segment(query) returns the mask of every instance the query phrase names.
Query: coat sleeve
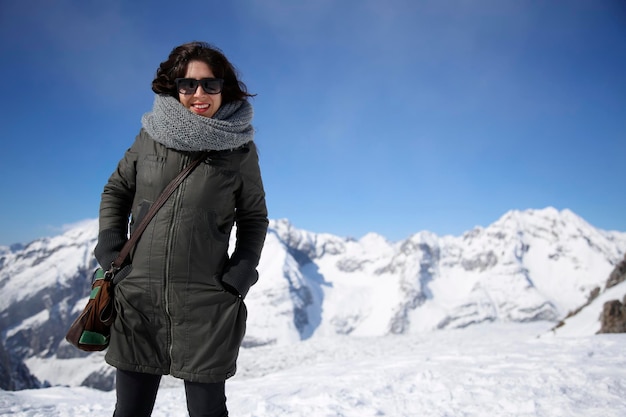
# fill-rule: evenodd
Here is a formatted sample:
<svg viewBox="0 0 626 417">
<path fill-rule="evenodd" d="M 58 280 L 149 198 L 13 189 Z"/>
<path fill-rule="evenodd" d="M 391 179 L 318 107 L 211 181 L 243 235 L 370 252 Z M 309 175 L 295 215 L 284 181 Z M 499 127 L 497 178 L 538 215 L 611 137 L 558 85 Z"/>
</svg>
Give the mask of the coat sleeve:
<svg viewBox="0 0 626 417">
<path fill-rule="evenodd" d="M 128 238 L 128 224 L 135 192 L 136 178 L 136 170 L 138 138 L 135 143 L 128 149 L 109 179 L 102 192 L 99 213 L 99 230 L 98 241 L 94 253 L 98 262 L 103 268 L 107 269 L 118 255 Z"/>
<path fill-rule="evenodd" d="M 236 197 L 236 210 L 235 215 L 236 227 L 236 245 L 223 278 L 223 282 L 235 289 L 240 296 L 245 297 L 251 287 L 258 279 L 257 267 L 259 262 L 268 227 L 268 215 L 256 147 L 251 141 L 248 145 L 249 151 L 242 160 L 240 168 L 241 184 Z"/>
</svg>

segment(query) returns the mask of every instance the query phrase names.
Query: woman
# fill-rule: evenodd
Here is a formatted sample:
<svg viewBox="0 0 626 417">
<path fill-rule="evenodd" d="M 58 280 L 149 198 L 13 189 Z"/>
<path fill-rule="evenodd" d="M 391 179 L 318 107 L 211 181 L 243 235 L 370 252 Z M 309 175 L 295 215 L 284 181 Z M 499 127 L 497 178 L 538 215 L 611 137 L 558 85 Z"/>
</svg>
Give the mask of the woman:
<svg viewBox="0 0 626 417">
<path fill-rule="evenodd" d="M 202 152 L 208 151 L 208 156 L 176 190 L 152 220 L 132 252 L 128 264 L 114 277 L 116 316 L 105 361 L 116 368 L 117 403 L 114 416 L 149 416 L 152 411 L 161 375 L 169 374 L 184 380 L 189 416 L 228 416 L 223 382 L 235 373 L 238 351 L 245 332 L 246 310 L 243 299 L 259 277 L 256 271 L 268 226 L 266 204 L 251 123 L 253 112 L 245 85 L 238 80 L 236 71 L 221 51 L 205 43 L 193 42 L 176 47 L 158 69 L 151 88 L 156 94 L 153 110 L 143 116 L 141 130 L 104 188 L 100 204 L 99 235 L 95 255 L 100 265 L 107 270 L 127 239 L 129 216 L 131 234 L 165 186 L 188 164 Z M 229 257 L 229 239 L 234 223 L 236 227 L 236 246 Z"/>
</svg>

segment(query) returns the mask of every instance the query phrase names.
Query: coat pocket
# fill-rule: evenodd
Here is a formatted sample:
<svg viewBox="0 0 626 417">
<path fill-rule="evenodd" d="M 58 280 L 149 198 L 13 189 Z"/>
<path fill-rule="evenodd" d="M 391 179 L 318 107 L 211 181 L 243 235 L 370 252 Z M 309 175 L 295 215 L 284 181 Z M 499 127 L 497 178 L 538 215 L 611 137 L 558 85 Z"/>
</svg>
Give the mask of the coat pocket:
<svg viewBox="0 0 626 417">
<path fill-rule="evenodd" d="M 247 315 L 247 310 L 243 300 L 223 291 L 209 291 L 197 289 L 191 291 L 198 296 L 188 298 L 184 310 L 184 318 L 181 326 L 174 328 L 173 348 L 172 357 L 174 368 L 179 368 L 184 372 L 199 374 L 216 374 L 234 372 L 239 349 L 245 335 Z"/>
</svg>

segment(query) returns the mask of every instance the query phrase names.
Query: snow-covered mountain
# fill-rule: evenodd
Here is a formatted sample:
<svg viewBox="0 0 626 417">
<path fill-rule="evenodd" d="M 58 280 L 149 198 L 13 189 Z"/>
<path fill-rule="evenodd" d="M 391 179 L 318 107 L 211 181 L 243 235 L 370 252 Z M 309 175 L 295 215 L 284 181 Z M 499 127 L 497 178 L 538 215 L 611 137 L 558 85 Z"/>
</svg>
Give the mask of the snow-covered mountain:
<svg viewBox="0 0 626 417">
<path fill-rule="evenodd" d="M 604 231 L 591 226 L 571 211 L 548 208 L 540 210 L 511 211 L 487 228 L 478 227 L 460 236 L 440 236 L 427 232 L 420 232 L 403 241 L 390 242 L 380 235 L 369 234 L 358 240 L 300 230 L 285 220 L 272 220 L 259 268 L 260 280 L 247 297 L 249 316 L 245 347 L 289 343 L 301 340 L 338 334 L 364 336 L 410 333 L 464 327 L 483 322 L 525 322 L 543 320 L 557 322 L 585 303 L 594 288 L 602 288 L 610 273 L 626 252 L 626 232 Z M 97 220 L 93 220 L 56 237 L 37 240 L 23 247 L 0 249 L 0 328 L 3 348 L 0 352 L 0 376 L 11 375 L 6 388 L 19 389 L 38 385 L 29 372 L 39 380 L 54 385 L 84 385 L 105 389 L 113 388 L 112 370 L 103 362 L 101 353 L 87 354 L 74 349 L 64 341 L 65 331 L 86 302 L 92 271 L 97 266 L 92 254 L 97 238 Z M 623 283 L 610 289 L 621 300 L 626 289 Z M 584 334 L 594 334 L 601 326 L 597 319 L 597 328 L 586 328 Z"/>
</svg>

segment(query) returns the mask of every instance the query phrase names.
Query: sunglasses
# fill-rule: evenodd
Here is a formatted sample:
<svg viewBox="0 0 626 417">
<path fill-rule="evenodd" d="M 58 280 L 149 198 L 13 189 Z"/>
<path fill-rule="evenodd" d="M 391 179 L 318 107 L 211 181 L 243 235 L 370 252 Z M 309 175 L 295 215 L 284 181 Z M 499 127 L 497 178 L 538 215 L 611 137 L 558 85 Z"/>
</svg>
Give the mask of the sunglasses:
<svg viewBox="0 0 626 417">
<path fill-rule="evenodd" d="M 176 78 L 175 81 L 177 90 L 180 94 L 187 95 L 191 95 L 195 93 L 199 84 L 207 94 L 218 94 L 222 92 L 223 84 L 224 80 L 220 78 L 204 78 L 199 80 L 191 78 Z"/>
</svg>

